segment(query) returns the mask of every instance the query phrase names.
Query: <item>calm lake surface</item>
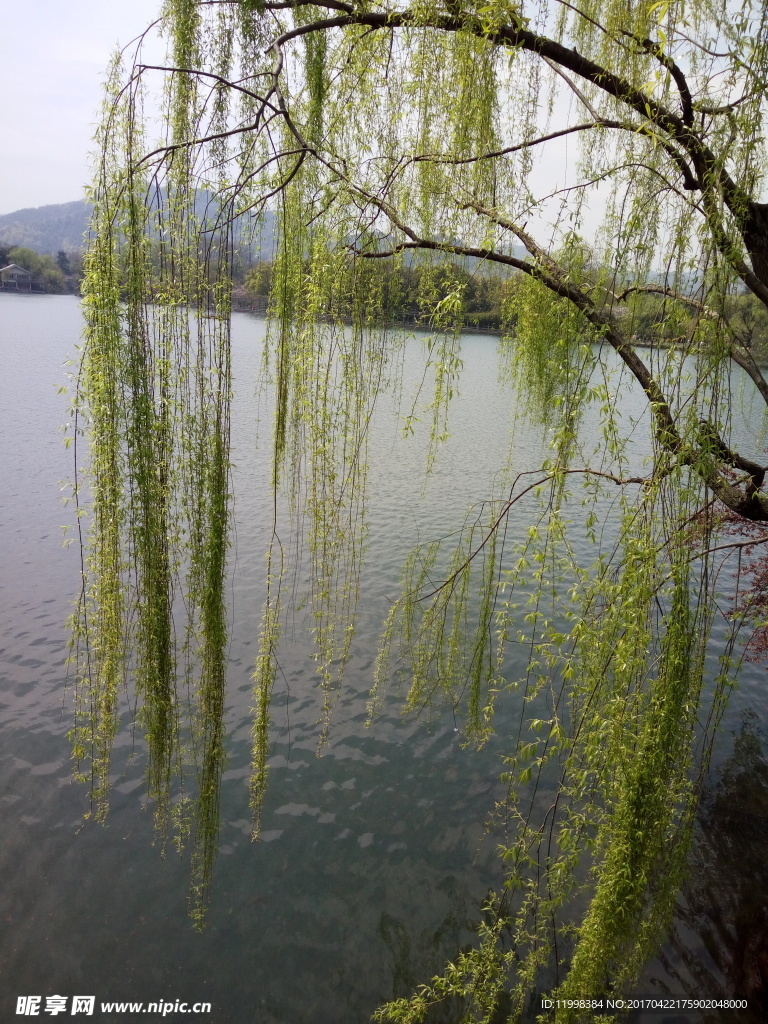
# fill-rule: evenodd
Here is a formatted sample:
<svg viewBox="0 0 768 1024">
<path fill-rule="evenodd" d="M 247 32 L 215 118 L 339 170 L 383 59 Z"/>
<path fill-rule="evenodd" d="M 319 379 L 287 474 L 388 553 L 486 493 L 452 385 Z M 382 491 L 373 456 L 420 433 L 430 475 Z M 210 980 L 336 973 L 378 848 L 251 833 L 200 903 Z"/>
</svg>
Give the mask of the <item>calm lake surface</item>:
<svg viewBox="0 0 768 1024">
<path fill-rule="evenodd" d="M 396 700 L 387 703 L 371 729 L 363 727 L 379 624 L 396 592 L 400 568 L 411 543 L 446 533 L 471 504 L 487 498 L 489 481 L 503 462 L 513 421 L 509 393 L 499 388 L 496 339 L 469 335 L 462 346 L 465 370 L 450 421 L 451 436 L 433 480 L 424 487 L 425 437 L 405 441 L 391 400 L 381 404 L 372 441 L 369 551 L 354 654 L 327 748 L 317 757 L 318 701 L 304 619 L 298 613 L 283 646 L 275 695 L 273 766 L 259 845 L 250 843 L 248 812 L 250 674 L 256 649 L 270 503 L 254 414 L 263 321 L 236 313 L 233 326 L 236 396 L 233 417 L 237 533 L 234 562 L 228 704 L 229 751 L 222 796 L 222 825 L 209 927 L 201 936 L 192 930 L 187 916 L 188 860 L 152 847 L 152 817 L 142 810 L 144 756 L 126 721 L 116 749 L 113 809 L 106 827 L 83 821 L 88 793 L 71 780 L 65 622 L 78 584 L 79 551 L 62 545 L 62 525 L 73 522 L 72 510 L 61 505 L 61 489 L 73 470 L 59 430 L 67 418 L 66 400 L 58 393 L 81 333 L 80 303 L 73 297 L 0 295 L 0 461 L 4 482 L 0 506 L 0 1020 L 14 1020 L 18 995 L 94 995 L 97 1001 L 209 1001 L 213 1012 L 200 1020 L 272 1024 L 353 1024 L 367 1020 L 380 1001 L 407 993 L 471 938 L 481 900 L 502 876 L 485 822 L 496 798 L 505 724 L 517 721 L 513 706 L 497 722 L 501 736 L 479 753 L 465 749 L 452 714 L 423 721 L 402 718 Z M 762 747 L 768 697 L 765 667 L 746 665 L 724 720 L 702 811 L 691 880 L 681 900 L 669 942 L 641 981 L 642 992 L 708 998 L 751 995 L 750 1013 L 656 1015 L 654 1021 L 763 1020 L 768 1013 L 768 768 Z M 514 427 L 517 469 L 533 468 L 541 458 L 542 440 L 519 423 Z M 762 451 L 760 412 L 747 404 L 740 411 L 745 455 Z M 418 374 L 421 343 L 406 343 L 404 408 Z"/>
</svg>

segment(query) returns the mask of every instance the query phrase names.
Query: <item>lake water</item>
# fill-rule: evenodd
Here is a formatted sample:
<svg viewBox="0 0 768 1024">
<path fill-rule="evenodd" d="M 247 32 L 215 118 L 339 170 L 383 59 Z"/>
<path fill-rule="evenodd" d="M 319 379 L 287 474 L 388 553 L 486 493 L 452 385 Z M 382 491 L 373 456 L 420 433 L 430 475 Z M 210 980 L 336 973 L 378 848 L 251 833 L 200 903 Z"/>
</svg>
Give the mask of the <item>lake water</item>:
<svg viewBox="0 0 768 1024">
<path fill-rule="evenodd" d="M 65 622 L 79 576 L 78 550 L 63 547 L 61 525 L 73 521 L 59 491 L 73 470 L 59 430 L 66 417 L 66 401 L 58 394 L 81 331 L 80 304 L 72 297 L 1 295 L 0 300 L 0 457 L 4 486 L 0 499 L 0 998 L 1 1020 L 14 1020 L 17 996 L 94 995 L 97 1001 L 208 1001 L 213 1010 L 202 1020 L 267 1024 L 353 1024 L 367 1020 L 377 1005 L 429 978 L 472 934 L 481 900 L 502 877 L 485 821 L 500 791 L 497 778 L 504 742 L 492 741 L 481 753 L 463 748 L 452 714 L 427 722 L 401 718 L 396 701 L 387 702 L 371 730 L 363 727 L 378 625 L 394 595 L 403 558 L 416 538 L 444 534 L 471 503 L 487 498 L 488 480 L 504 459 L 512 420 L 509 394 L 497 385 L 496 339 L 469 336 L 463 344 L 465 371 L 450 422 L 452 434 L 434 479 L 423 488 L 424 437 L 405 441 L 390 402 L 380 408 L 372 444 L 370 536 L 359 629 L 343 695 L 334 714 L 330 745 L 317 757 L 318 699 L 301 615 L 282 648 L 275 700 L 273 767 L 259 845 L 249 841 L 248 803 L 250 676 L 256 645 L 270 502 L 253 413 L 264 322 L 236 313 L 233 326 L 236 395 L 233 419 L 237 531 L 227 717 L 230 740 L 222 797 L 222 826 L 209 925 L 203 935 L 192 931 L 187 914 L 188 860 L 152 847 L 152 821 L 142 809 L 143 757 L 126 725 L 117 742 L 112 811 L 106 828 L 83 820 L 88 794 L 71 780 Z M 750 1014 L 676 1014 L 669 1021 L 761 1020 L 768 1011 L 768 767 L 761 748 L 768 678 L 763 667 L 747 665 L 726 715 L 702 812 L 691 883 L 682 897 L 670 940 L 643 977 L 642 991 L 704 997 L 753 994 Z M 541 459 L 541 439 L 518 423 L 514 440 L 521 470 Z M 420 346 L 417 338 L 405 346 L 406 378 L 415 378 Z M 755 415 L 746 409 L 744 435 Z M 171 1012 L 166 1020 L 191 1019 Z"/>
</svg>

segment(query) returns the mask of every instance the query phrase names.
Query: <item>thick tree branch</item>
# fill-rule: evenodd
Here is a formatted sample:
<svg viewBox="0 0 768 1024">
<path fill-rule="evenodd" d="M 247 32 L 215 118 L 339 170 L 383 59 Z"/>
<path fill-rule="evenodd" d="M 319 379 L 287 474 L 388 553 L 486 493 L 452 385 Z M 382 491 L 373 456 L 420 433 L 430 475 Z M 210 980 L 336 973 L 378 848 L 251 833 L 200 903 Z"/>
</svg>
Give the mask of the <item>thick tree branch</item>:
<svg viewBox="0 0 768 1024">
<path fill-rule="evenodd" d="M 700 426 L 701 437 L 704 448 L 712 452 L 721 463 L 743 471 L 749 474 L 747 485 L 747 494 L 754 495 L 762 486 L 765 478 L 766 468 L 755 462 L 740 455 L 732 450 L 720 437 L 712 424 L 706 421 L 701 421 Z"/>
<path fill-rule="evenodd" d="M 733 453 L 718 437 L 716 444 L 710 435 L 706 449 L 720 455 L 725 464 L 743 469 L 751 475 L 745 493 L 725 478 L 706 456 L 706 451 L 693 449 L 681 439 L 669 404 L 658 383 L 634 348 L 623 336 L 610 312 L 598 309 L 589 295 L 571 282 L 565 272 L 525 230 L 497 213 L 478 204 L 467 204 L 516 235 L 538 263 L 533 265 L 524 260 L 519 268 L 577 307 L 615 350 L 645 392 L 650 402 L 659 443 L 684 464 L 692 467 L 725 505 L 746 518 L 754 520 L 768 520 L 768 497 L 759 491 L 763 481 L 763 467 Z"/>
<path fill-rule="evenodd" d="M 665 69 L 669 71 L 678 89 L 681 101 L 682 111 L 682 119 L 687 126 L 692 127 L 694 116 L 693 101 L 686 78 L 682 70 L 668 54 L 654 41 L 648 38 L 640 39 L 631 33 L 625 32 L 623 34 L 633 39 L 648 53 L 654 56 Z"/>
<path fill-rule="evenodd" d="M 768 205 L 755 203 L 748 194 L 737 185 L 725 169 L 723 163 L 694 130 L 690 115 L 690 94 L 678 68 L 675 74 L 683 105 L 683 116 L 678 115 L 623 78 L 574 49 L 569 49 L 553 39 L 528 29 L 522 21 L 489 31 L 480 19 L 471 15 L 418 17 L 402 11 L 380 12 L 356 11 L 350 14 L 317 21 L 288 30 L 271 45 L 279 49 L 289 41 L 312 32 L 356 26 L 385 29 L 432 29 L 449 32 L 469 32 L 497 45 L 527 50 L 560 69 L 571 72 L 634 111 L 659 133 L 658 139 L 685 176 L 686 188 L 719 195 L 739 226 L 745 245 L 753 260 L 754 272 L 750 271 L 733 247 L 732 241 L 716 240 L 720 250 L 748 287 L 768 306 Z M 686 172 L 679 154 L 675 155 L 672 142 L 680 146 L 693 166 L 693 174 Z M 715 234 L 726 235 L 715 219 L 712 229 Z M 664 53 L 659 49 L 655 56 L 659 59 Z M 648 41 L 653 49 L 658 45 Z"/>
</svg>

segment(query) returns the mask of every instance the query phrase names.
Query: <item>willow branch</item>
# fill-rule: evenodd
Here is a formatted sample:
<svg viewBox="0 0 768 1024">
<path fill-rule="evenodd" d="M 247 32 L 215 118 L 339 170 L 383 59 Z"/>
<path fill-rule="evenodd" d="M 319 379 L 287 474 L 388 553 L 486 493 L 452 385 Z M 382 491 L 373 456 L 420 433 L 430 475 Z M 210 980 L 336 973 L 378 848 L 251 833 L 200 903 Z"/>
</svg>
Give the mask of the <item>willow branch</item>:
<svg viewBox="0 0 768 1024">
<path fill-rule="evenodd" d="M 566 83 L 569 88 L 585 107 L 593 118 L 597 119 L 599 115 L 589 100 L 570 77 L 563 70 L 555 61 L 550 58 L 544 57 L 544 62 Z"/>
<path fill-rule="evenodd" d="M 745 348 L 738 344 L 733 344 L 730 350 L 730 356 L 750 377 L 767 405 L 768 405 L 768 383 L 765 378 L 751 353 Z"/>
<path fill-rule="evenodd" d="M 739 551 L 768 543 L 768 534 L 763 536 L 744 541 L 734 542 L 729 542 L 706 549 L 691 556 L 691 561 L 698 559 L 723 550 L 737 550 Z"/>
<path fill-rule="evenodd" d="M 472 157 L 454 158 L 428 154 L 421 154 L 414 156 L 410 162 L 431 162 L 437 164 L 462 165 L 474 163 L 482 160 L 498 158 L 554 140 L 574 133 L 601 127 L 608 128 L 627 128 L 633 131 L 638 131 L 638 126 L 630 126 L 622 122 L 597 117 L 595 120 L 564 129 L 527 141 L 501 149 L 480 154 Z"/>
<path fill-rule="evenodd" d="M 648 53 L 655 57 L 658 62 L 670 73 L 677 87 L 681 102 L 683 122 L 689 127 L 693 125 L 694 114 L 692 96 L 685 76 L 682 70 L 670 56 L 661 47 L 658 43 L 648 38 L 640 39 L 632 33 L 622 31 L 624 35 L 633 39 Z"/>
<path fill-rule="evenodd" d="M 615 350 L 643 389 L 650 402 L 660 444 L 679 459 L 682 464 L 691 466 L 726 506 L 749 520 L 768 520 L 768 496 L 759 492 L 758 471 L 763 468 L 747 459 L 751 468 L 744 467 L 756 485 L 749 482 L 745 493 L 729 482 L 705 456 L 705 452 L 694 450 L 684 443 L 677 429 L 669 404 L 658 383 L 634 348 L 621 334 L 612 315 L 597 308 L 589 295 L 570 281 L 564 271 L 525 230 L 497 213 L 473 202 L 468 205 L 516 235 L 538 262 L 520 267 L 551 290 L 575 305 Z M 742 458 L 729 450 L 726 464 L 734 465 L 730 458 Z"/>
<path fill-rule="evenodd" d="M 501 511 L 488 529 L 483 539 L 458 568 L 444 581 L 432 591 L 420 597 L 420 601 L 430 599 L 452 584 L 480 553 L 492 537 L 517 501 L 536 488 L 565 475 L 587 475 L 609 480 L 619 486 L 626 486 L 632 484 L 647 485 L 652 481 L 652 476 L 644 477 L 635 476 L 627 477 L 620 477 L 610 473 L 589 468 L 565 468 L 544 475 L 505 502 Z M 512 486 L 513 492 L 521 476 L 528 475 L 537 471 L 528 471 L 517 476 Z"/>
<path fill-rule="evenodd" d="M 693 165 L 698 188 L 703 189 L 705 179 L 716 185 L 729 211 L 741 222 L 745 211 L 751 206 L 751 198 L 732 179 L 714 153 L 702 141 L 685 118 L 675 113 L 621 76 L 585 56 L 576 49 L 570 49 L 553 39 L 528 29 L 522 21 L 506 25 L 489 32 L 480 19 L 466 13 L 459 17 L 435 15 L 427 19 L 415 17 L 408 12 L 376 12 L 356 11 L 339 17 L 318 20 L 286 31 L 272 44 L 272 48 L 279 48 L 292 39 L 314 32 L 359 25 L 390 30 L 401 28 L 428 29 L 450 32 L 470 32 L 495 45 L 526 50 L 564 71 L 569 71 L 634 111 L 645 121 L 652 124 L 668 137 L 665 141 L 674 140 L 687 154 Z M 768 289 L 762 286 L 765 296 L 759 293 L 762 300 L 768 305 Z M 587 107 L 597 120 L 596 112 L 587 101 Z"/>
</svg>

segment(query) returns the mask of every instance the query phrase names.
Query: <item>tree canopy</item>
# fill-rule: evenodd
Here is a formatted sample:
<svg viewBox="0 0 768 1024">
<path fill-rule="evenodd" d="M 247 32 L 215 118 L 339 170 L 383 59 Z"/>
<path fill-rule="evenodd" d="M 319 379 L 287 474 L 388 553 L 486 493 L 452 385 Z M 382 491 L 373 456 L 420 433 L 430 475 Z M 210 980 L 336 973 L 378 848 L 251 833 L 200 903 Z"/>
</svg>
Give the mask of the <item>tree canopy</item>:
<svg viewBox="0 0 768 1024">
<path fill-rule="evenodd" d="M 268 214 L 278 226 L 269 271 L 269 341 L 265 367 L 275 400 L 271 486 L 306 525 L 311 565 L 310 606 L 327 731 L 353 634 L 366 514 L 367 431 L 377 393 L 397 372 L 398 335 L 387 326 L 416 279 L 418 316 L 433 332 L 427 356 L 433 382 L 431 458 L 437 458 L 461 372 L 461 331 L 469 319 L 470 280 L 497 275 L 504 364 L 531 416 L 548 428 L 552 448 L 537 473 L 507 477 L 505 494 L 489 492 L 486 518 L 473 520 L 451 542 L 432 537 L 404 566 L 402 592 L 384 624 L 371 695 L 372 720 L 396 658 L 408 672 L 407 708 L 443 701 L 463 714 L 468 739 L 483 743 L 500 702 L 518 702 L 521 726 L 507 762 L 508 812 L 518 824 L 503 854 L 507 881 L 487 906 L 477 942 L 416 994 L 380 1009 L 381 1020 L 422 1021 L 441 1000 L 458 1000 L 465 1021 L 492 1021 L 524 1012 L 542 977 L 554 978 L 560 1000 L 579 1000 L 630 987 L 665 930 L 685 868 L 701 779 L 740 655 L 737 631 L 750 603 L 736 607 L 717 669 L 708 671 L 720 549 L 750 550 L 767 539 L 768 499 L 758 450 L 738 451 L 731 435 L 732 365 L 741 367 L 761 400 L 768 398 L 749 327 L 768 304 L 768 204 L 762 203 L 768 27 L 762 3 L 502 0 L 165 1 L 160 23 L 169 43 L 165 64 L 144 62 L 143 38 L 114 61 L 101 123 L 86 278 L 87 341 L 79 374 L 77 412 L 88 431 L 89 528 L 84 538 L 83 587 L 72 627 L 77 683 L 74 749 L 100 817 L 108 811 L 110 758 L 124 682 L 131 681 L 148 749 L 147 787 L 159 830 L 193 835 L 193 885 L 201 921 L 215 855 L 224 731 L 227 560 L 231 522 L 229 440 L 231 283 L 239 241 Z M 287 553 L 274 532 L 254 681 L 252 801 L 256 836 L 268 770 L 270 704 L 286 591 Z M 631 383 L 645 395 L 649 462 L 638 471 L 621 415 L 622 394 Z M 523 679 L 508 677 L 507 649 L 524 642 L 531 654 Z M 603 430 L 597 448 L 578 433 L 586 409 L 596 410 Z M 528 517 L 525 544 L 504 544 L 509 517 Z M 556 799 L 546 808 L 532 798 L 541 778 L 556 779 Z M 599 543 L 609 492 L 616 538 L 607 551 Z M 178 797 L 190 760 L 196 773 L 190 801 Z M 594 542 L 594 560 L 585 565 L 573 532 Z M 575 524 L 563 513 L 570 499 L 587 507 Z M 561 1001 L 557 1021 L 577 1019 L 584 1012 Z"/>
<path fill-rule="evenodd" d="M 65 291 L 66 282 L 63 270 L 49 255 L 41 254 L 24 247 L 13 247 L 7 250 L 6 261 L 10 263 L 15 263 L 32 273 L 36 283 L 49 292 L 58 293 Z"/>
</svg>

